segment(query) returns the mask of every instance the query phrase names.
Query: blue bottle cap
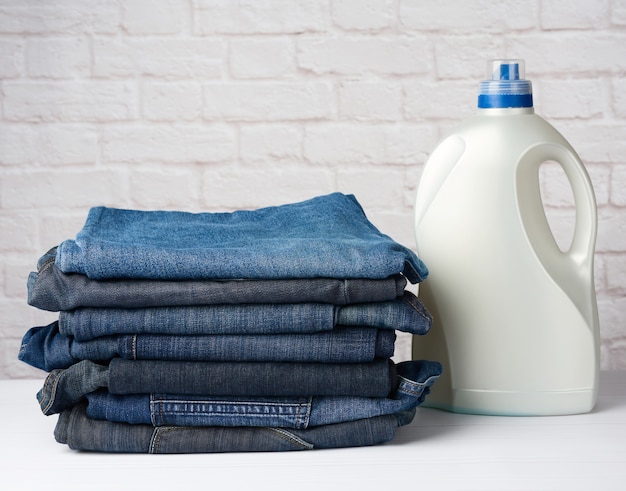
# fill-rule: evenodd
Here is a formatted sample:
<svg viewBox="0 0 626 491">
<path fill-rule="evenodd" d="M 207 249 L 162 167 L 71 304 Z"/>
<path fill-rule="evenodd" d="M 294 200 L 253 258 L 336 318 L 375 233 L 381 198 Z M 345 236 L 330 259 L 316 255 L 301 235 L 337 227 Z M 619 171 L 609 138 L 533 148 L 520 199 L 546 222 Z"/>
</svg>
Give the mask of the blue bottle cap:
<svg viewBox="0 0 626 491">
<path fill-rule="evenodd" d="M 510 60 L 492 60 L 488 62 L 488 76 L 490 79 L 482 81 L 479 88 L 478 105 L 479 108 L 510 108 L 533 107 L 532 90 L 532 85 L 530 81 L 523 78 L 525 75 L 525 64 L 524 60 L 518 59 Z"/>
</svg>

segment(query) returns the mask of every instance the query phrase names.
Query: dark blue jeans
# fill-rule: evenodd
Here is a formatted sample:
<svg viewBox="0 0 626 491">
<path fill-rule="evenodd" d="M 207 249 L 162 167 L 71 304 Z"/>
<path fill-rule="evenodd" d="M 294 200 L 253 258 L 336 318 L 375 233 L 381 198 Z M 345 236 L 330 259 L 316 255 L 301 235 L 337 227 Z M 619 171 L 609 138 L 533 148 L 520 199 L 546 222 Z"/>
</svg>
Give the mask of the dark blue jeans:
<svg viewBox="0 0 626 491">
<path fill-rule="evenodd" d="M 330 331 L 307 334 L 211 335 L 196 336 L 174 335 L 116 335 L 100 337 L 89 341 L 80 341 L 60 333 L 57 321 L 47 326 L 31 328 L 23 337 L 18 359 L 46 371 L 67 368 L 83 359 L 98 362 L 107 362 L 116 357 L 133 360 L 204 361 L 226 361 L 265 362 L 269 361 L 339 363 L 366 362 L 379 358 L 390 358 L 394 355 L 395 330 L 355 327 L 337 327 Z"/>
<path fill-rule="evenodd" d="M 217 397 L 157 394 L 114 395 L 103 389 L 87 394 L 87 414 L 90 418 L 135 424 L 150 424 L 156 426 L 255 426 L 280 427 L 300 429 L 397 413 L 415 408 L 422 402 L 441 373 L 441 365 L 435 362 L 415 361 L 397 364 L 398 388 L 387 397 L 335 396 L 261 397 Z"/>
<path fill-rule="evenodd" d="M 396 390 L 397 382 L 396 367 L 392 360 L 384 359 L 366 363 L 344 363 L 228 362 L 131 361 L 115 358 L 107 366 L 84 360 L 64 370 L 53 370 L 47 377 L 43 387 L 37 395 L 43 414 L 58 413 L 80 402 L 87 394 L 106 387 L 111 394 L 133 394 L 162 393 L 219 396 L 325 396 L 345 396 L 386 397 Z"/>
<path fill-rule="evenodd" d="M 61 333 L 81 341 L 87 341 L 99 337 L 117 334 L 157 334 L 180 335 L 309 333 L 330 330 L 339 325 L 398 330 L 415 334 L 424 334 L 430 329 L 432 317 L 418 299 L 407 290 L 403 296 L 390 301 L 339 306 L 328 304 L 274 304 L 218 305 L 178 307 L 158 307 L 138 309 L 86 308 L 59 312 L 59 328 Z"/>
<path fill-rule="evenodd" d="M 415 410 L 389 415 L 303 429 L 290 429 L 270 427 L 196 427 L 137 425 L 96 420 L 87 417 L 83 403 L 61 413 L 55 429 L 55 438 L 59 443 L 66 444 L 72 449 L 88 451 L 163 454 L 264 451 L 286 451 L 365 446 L 381 444 L 392 440 L 398 427 L 410 423 L 415 415 Z"/>
<path fill-rule="evenodd" d="M 300 278 L 287 279 L 229 280 L 181 280 L 177 281 L 130 279 L 92 280 L 85 275 L 64 273 L 55 265 L 56 248 L 53 248 L 38 260 L 37 272 L 31 272 L 28 279 L 28 304 L 39 309 L 53 311 L 71 310 L 82 307 L 142 308 L 147 307 L 221 304 L 308 303 L 328 303 L 340 305 L 391 300 L 402 295 L 407 282 L 405 277 L 399 274 L 384 279 Z"/>
<path fill-rule="evenodd" d="M 58 246 L 56 264 L 62 272 L 84 274 L 93 279 L 118 278 L 174 279 L 274 279 L 323 277 L 338 278 L 362 278 L 383 279 L 402 272 L 412 284 L 421 281 L 429 274 L 427 268 L 414 252 L 381 233 L 368 219 L 354 196 L 334 193 L 298 203 L 230 213 L 189 213 L 177 211 L 141 211 L 97 207 L 90 210 L 85 224 L 74 240 L 66 240 Z"/>
</svg>

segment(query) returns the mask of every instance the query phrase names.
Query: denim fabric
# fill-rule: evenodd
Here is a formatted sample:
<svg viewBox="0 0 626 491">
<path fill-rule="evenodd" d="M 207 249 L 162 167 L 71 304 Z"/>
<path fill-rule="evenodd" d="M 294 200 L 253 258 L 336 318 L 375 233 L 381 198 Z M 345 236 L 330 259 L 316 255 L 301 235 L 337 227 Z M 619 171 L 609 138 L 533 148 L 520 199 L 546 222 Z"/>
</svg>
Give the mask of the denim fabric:
<svg viewBox="0 0 626 491">
<path fill-rule="evenodd" d="M 55 247 L 38 260 L 37 272 L 30 272 L 27 284 L 29 305 L 44 310 L 54 311 L 71 310 L 82 307 L 142 308 L 147 307 L 223 304 L 278 303 L 328 303 L 340 305 L 391 300 L 402 295 L 407 283 L 405 276 L 397 275 L 382 279 L 301 278 L 278 280 L 267 279 L 251 280 L 189 280 L 169 281 L 130 279 L 93 280 L 84 275 L 63 273 L 55 264 L 56 249 Z"/>
<path fill-rule="evenodd" d="M 339 278 L 385 278 L 402 272 L 413 284 L 426 278 L 428 270 L 414 252 L 381 233 L 368 219 L 354 196 L 335 193 L 298 203 L 230 213 L 191 213 L 176 211 L 141 211 L 97 207 L 90 210 L 85 224 L 74 240 L 65 240 L 57 249 L 56 265 L 65 273 L 82 273 L 93 279 L 114 278 L 187 279 L 273 279 L 322 277 Z"/>
<path fill-rule="evenodd" d="M 82 341 L 115 334 L 166 334 L 170 335 L 251 334 L 311 333 L 331 330 L 338 325 L 392 329 L 417 334 L 425 334 L 430 328 L 433 319 L 420 301 L 411 292 L 406 291 L 403 296 L 391 301 L 337 306 L 329 304 L 262 304 L 173 307 L 158 307 L 139 309 L 127 309 L 85 308 L 59 312 L 59 328 L 61 333 Z"/>
<path fill-rule="evenodd" d="M 163 454 L 265 451 L 285 451 L 367 446 L 385 443 L 393 439 L 397 428 L 411 422 L 415 415 L 415 410 L 389 415 L 303 429 L 291 429 L 268 427 L 194 427 L 135 425 L 95 420 L 87 417 L 83 403 L 60 414 L 54 433 L 57 442 L 68 445 L 71 449 L 87 451 Z"/>
<path fill-rule="evenodd" d="M 135 424 L 151 424 L 155 426 L 269 426 L 295 428 L 299 429 L 397 413 L 415 408 L 422 402 L 441 373 L 441 365 L 435 362 L 415 361 L 397 364 L 398 389 L 387 398 L 377 398 L 353 396 L 272 398 L 268 397 L 230 398 L 157 394 L 114 395 L 102 390 L 87 394 L 87 414 L 90 418 Z"/>
<path fill-rule="evenodd" d="M 310 334 L 173 336 L 163 335 L 124 335 L 100 337 L 89 341 L 77 341 L 73 337 L 60 334 L 57 322 L 46 326 L 32 328 L 24 335 L 18 359 L 44 371 L 66 368 L 82 360 L 89 360 L 97 362 L 107 362 L 116 357 L 133 360 L 208 361 L 277 361 L 300 362 L 343 363 L 372 361 L 377 358 L 391 358 L 394 353 L 395 331 L 356 327 L 338 327 L 330 331 Z"/>
<path fill-rule="evenodd" d="M 115 358 L 107 366 L 84 360 L 66 369 L 51 371 L 37 397 L 44 414 L 57 413 L 79 403 L 87 394 L 106 387 L 111 394 L 129 394 L 162 393 L 215 396 L 300 396 L 304 394 L 311 396 L 339 396 L 386 397 L 396 390 L 397 380 L 395 363 L 386 359 L 363 363 L 333 363 L 249 362 L 183 362 L 155 360 L 151 361 L 132 361 Z"/>
</svg>

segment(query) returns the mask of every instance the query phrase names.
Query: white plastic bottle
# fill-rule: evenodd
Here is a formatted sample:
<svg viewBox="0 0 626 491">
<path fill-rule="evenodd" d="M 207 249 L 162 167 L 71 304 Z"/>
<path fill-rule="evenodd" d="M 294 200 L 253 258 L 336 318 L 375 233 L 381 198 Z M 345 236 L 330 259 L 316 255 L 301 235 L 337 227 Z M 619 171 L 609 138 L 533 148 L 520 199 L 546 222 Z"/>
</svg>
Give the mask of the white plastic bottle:
<svg viewBox="0 0 626 491">
<path fill-rule="evenodd" d="M 418 189 L 415 210 L 415 229 L 418 252 L 430 270 L 429 278 L 420 285 L 419 295 L 435 319 L 429 336 L 413 337 L 413 356 L 417 359 L 437 359 L 444 364 L 444 372 L 425 404 L 457 412 L 500 415 L 550 415 L 583 413 L 592 410 L 597 398 L 599 366 L 599 327 L 594 285 L 593 264 L 597 225 L 596 201 L 590 179 L 578 155 L 558 131 L 533 111 L 531 82 L 524 79 L 524 60 L 498 60 L 490 62 L 490 79 L 481 82 L 476 115 L 458 127 L 439 144 L 427 162 Z M 539 186 L 539 167 L 546 161 L 558 162 L 566 174 L 573 192 L 576 218 L 571 245 L 565 252 L 558 247 L 546 218 Z"/>
</svg>

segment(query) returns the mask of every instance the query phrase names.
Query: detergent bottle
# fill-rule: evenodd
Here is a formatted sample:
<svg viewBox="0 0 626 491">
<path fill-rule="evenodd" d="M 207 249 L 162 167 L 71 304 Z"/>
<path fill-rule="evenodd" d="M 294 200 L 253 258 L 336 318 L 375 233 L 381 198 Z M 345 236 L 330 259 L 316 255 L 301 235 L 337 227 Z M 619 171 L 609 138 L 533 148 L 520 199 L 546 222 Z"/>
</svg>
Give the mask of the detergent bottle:
<svg viewBox="0 0 626 491">
<path fill-rule="evenodd" d="M 488 79 L 480 83 L 477 114 L 454 129 L 435 149 L 426 163 L 418 188 L 415 209 L 415 230 L 418 253 L 429 269 L 430 275 L 419 287 L 419 297 L 435 319 L 428 335 L 413 338 L 413 358 L 442 361 L 444 372 L 424 404 L 462 413 L 521 416 L 588 413 L 596 403 L 599 373 L 599 327 L 593 269 L 597 224 L 597 208 L 591 181 L 577 153 L 554 127 L 534 113 L 531 82 L 524 79 L 524 60 L 490 60 Z M 572 190 L 576 220 L 570 246 L 561 250 L 547 220 L 540 191 L 540 167 L 547 162 L 555 162 L 562 168 Z"/>
</svg>

